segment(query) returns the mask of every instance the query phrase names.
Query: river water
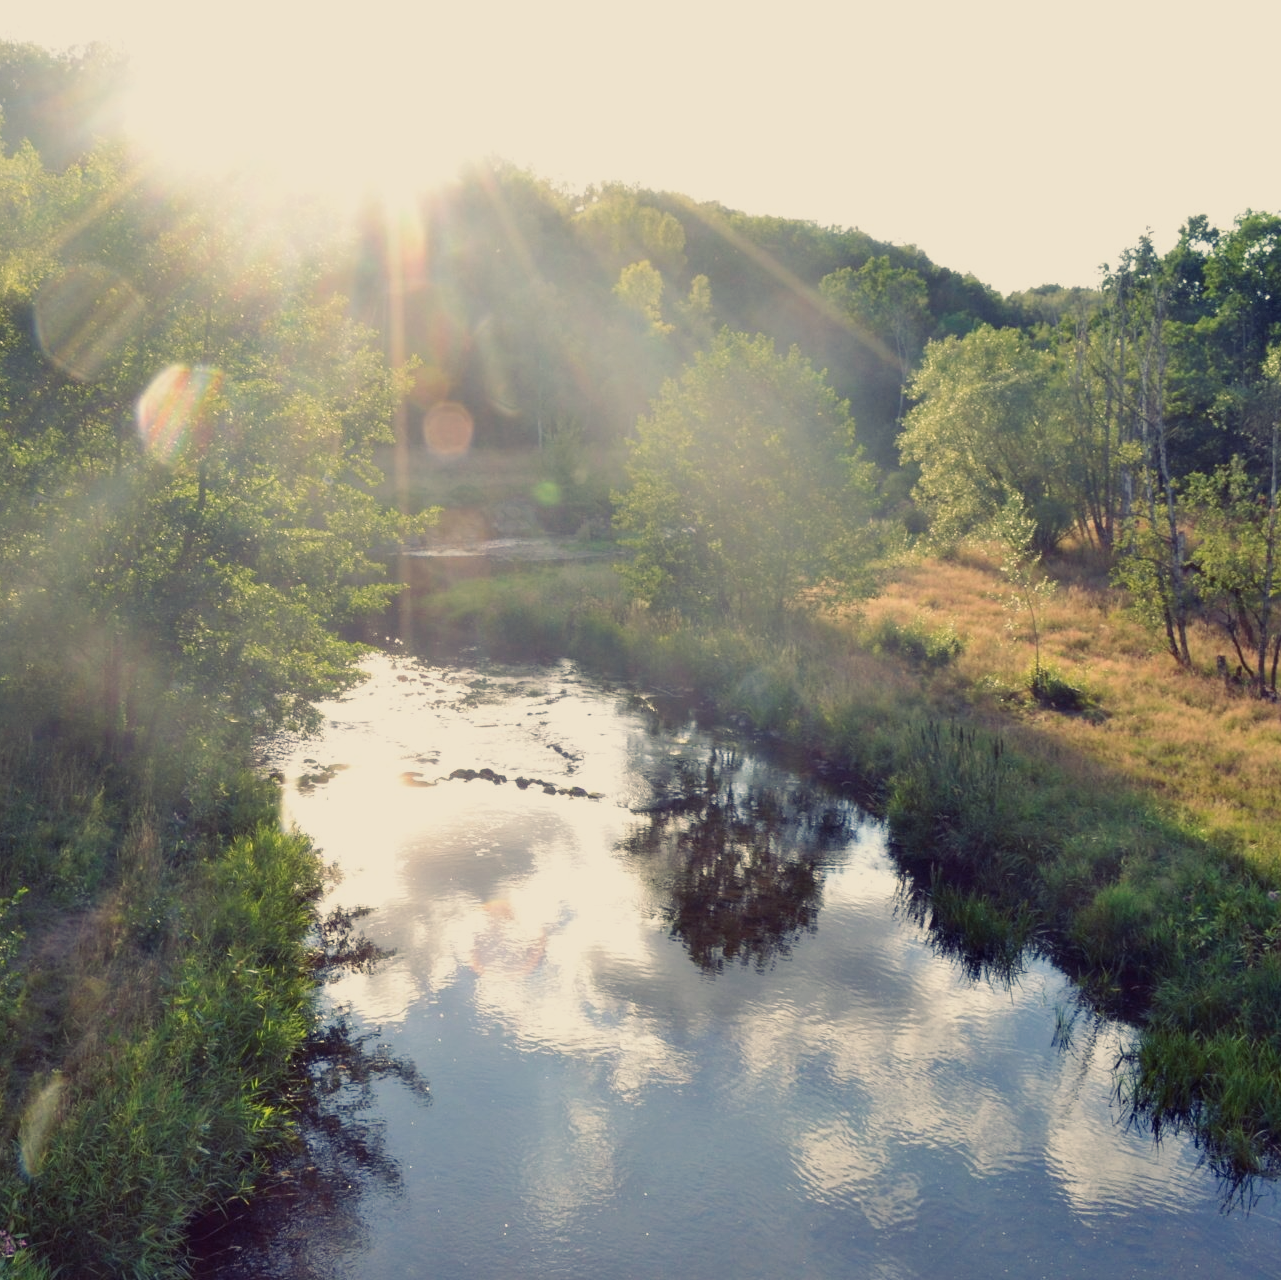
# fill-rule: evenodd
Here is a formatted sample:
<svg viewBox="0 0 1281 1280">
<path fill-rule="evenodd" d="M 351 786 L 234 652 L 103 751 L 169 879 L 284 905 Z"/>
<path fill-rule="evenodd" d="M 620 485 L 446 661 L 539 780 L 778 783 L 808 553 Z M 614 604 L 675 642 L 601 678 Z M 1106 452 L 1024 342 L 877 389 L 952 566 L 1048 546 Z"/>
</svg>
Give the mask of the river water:
<svg viewBox="0 0 1281 1280">
<path fill-rule="evenodd" d="M 372 909 L 359 923 L 369 940 L 396 953 L 371 971 L 344 974 L 326 992 L 347 1014 L 345 1048 L 316 1063 L 325 1102 L 263 1211 L 212 1232 L 200 1275 L 295 1280 L 340 1277 L 562 1277 L 583 1280 L 701 1277 L 1275 1276 L 1281 1214 L 1274 1191 L 1225 1213 L 1224 1191 L 1185 1141 L 1154 1142 L 1114 1104 L 1115 1065 L 1129 1032 L 1080 1012 L 1070 984 L 1048 964 L 1031 962 L 1012 984 L 973 975 L 937 950 L 905 894 L 881 829 L 844 798 L 690 722 L 665 723 L 645 697 L 582 677 L 573 666 L 478 671 L 383 655 L 369 661 L 369 682 L 324 709 L 328 727 L 318 740 L 277 744 L 274 763 L 287 775 L 287 813 L 342 871 L 332 899 Z"/>
</svg>

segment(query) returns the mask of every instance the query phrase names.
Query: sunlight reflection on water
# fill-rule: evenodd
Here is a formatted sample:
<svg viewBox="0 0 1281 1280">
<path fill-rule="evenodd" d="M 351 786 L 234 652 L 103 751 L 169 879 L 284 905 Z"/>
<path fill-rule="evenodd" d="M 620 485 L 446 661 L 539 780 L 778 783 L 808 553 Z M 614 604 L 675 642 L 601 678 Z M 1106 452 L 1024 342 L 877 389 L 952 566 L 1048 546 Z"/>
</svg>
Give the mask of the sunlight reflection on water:
<svg viewBox="0 0 1281 1280">
<path fill-rule="evenodd" d="M 426 1255 L 433 1274 L 605 1277 L 747 1275 L 1068 1275 L 1271 1274 L 1278 1213 L 1270 1194 L 1252 1215 L 1220 1215 L 1216 1187 L 1190 1147 L 1125 1129 L 1112 1105 L 1112 1068 L 1127 1031 L 1081 1021 L 1068 1052 L 1053 1047 L 1057 1010 L 1071 1007 L 1072 989 L 1051 966 L 1033 962 L 1013 988 L 967 980 L 900 910 L 899 881 L 881 829 L 802 781 L 691 729 L 655 735 L 652 714 L 625 694 L 586 682 L 569 666 L 495 676 L 376 657 L 369 683 L 329 708 L 325 739 L 285 749 L 281 762 L 293 781 L 324 765 L 347 765 L 318 786 L 289 788 L 288 813 L 344 869 L 336 900 L 375 907 L 365 931 L 397 956 L 374 974 L 345 976 L 331 992 L 431 1079 L 434 1107 L 422 1113 L 392 1080 L 376 1085 L 377 1120 L 401 1175 L 397 1193 L 364 1196 L 357 1270 L 367 1276 L 417 1275 Z M 344 1275 L 333 1253 L 276 1276 Z M 507 781 L 449 779 L 454 770 L 484 768 Z M 715 787 L 716 803 L 681 806 L 684 798 Z"/>
</svg>

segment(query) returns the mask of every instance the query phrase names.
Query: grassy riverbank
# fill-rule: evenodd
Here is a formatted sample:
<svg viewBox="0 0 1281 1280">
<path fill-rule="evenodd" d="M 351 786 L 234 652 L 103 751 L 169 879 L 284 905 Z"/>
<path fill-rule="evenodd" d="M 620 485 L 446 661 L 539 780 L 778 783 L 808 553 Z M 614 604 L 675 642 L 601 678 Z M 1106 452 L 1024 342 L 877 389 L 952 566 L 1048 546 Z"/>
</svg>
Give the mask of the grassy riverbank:
<svg viewBox="0 0 1281 1280">
<path fill-rule="evenodd" d="M 276 786 L 247 774 L 229 774 L 188 757 L 182 785 L 165 785 L 159 761 L 145 777 L 127 776 L 65 740 L 51 745 L 12 734 L 0 756 L 0 795 L 4 795 L 0 900 L 27 890 L 0 919 L 0 945 L 10 952 L 0 968 L 0 1081 L 5 1159 L 0 1165 L 0 1243 L 14 1252 L 0 1259 L 0 1275 L 93 1277 L 180 1276 L 191 1215 L 246 1193 L 268 1150 L 287 1135 L 291 1060 L 312 1028 L 313 972 L 307 937 L 321 887 L 320 860 L 305 838 L 279 831 Z"/>
<path fill-rule="evenodd" d="M 1214 637 L 1195 635 L 1200 674 L 1179 673 L 1123 611 L 1120 600 L 1084 557 L 1051 566 L 1061 585 L 1038 614 L 1043 656 L 1082 709 L 1069 714 L 1047 709 L 1027 692 L 1032 653 L 1026 617 L 1010 618 L 996 561 L 977 555 L 908 568 L 857 616 L 795 620 L 783 635 L 765 638 L 730 629 L 697 629 L 629 606 L 607 566 L 581 567 L 466 583 L 432 600 L 417 618 L 414 644 L 431 652 L 467 643 L 497 656 L 570 654 L 596 668 L 670 690 L 692 690 L 726 716 L 855 780 L 867 803 L 890 819 L 899 855 L 937 937 L 974 971 L 1009 972 L 1026 946 L 1050 955 L 1080 980 L 1084 1007 L 1132 1016 L 1144 1032 L 1118 1080 L 1122 1097 L 1161 1130 L 1189 1130 L 1226 1177 L 1277 1173 L 1281 1120 L 1281 904 L 1281 843 L 1269 810 L 1281 770 L 1281 719 L 1275 706 L 1250 700 L 1214 681 Z"/>
</svg>

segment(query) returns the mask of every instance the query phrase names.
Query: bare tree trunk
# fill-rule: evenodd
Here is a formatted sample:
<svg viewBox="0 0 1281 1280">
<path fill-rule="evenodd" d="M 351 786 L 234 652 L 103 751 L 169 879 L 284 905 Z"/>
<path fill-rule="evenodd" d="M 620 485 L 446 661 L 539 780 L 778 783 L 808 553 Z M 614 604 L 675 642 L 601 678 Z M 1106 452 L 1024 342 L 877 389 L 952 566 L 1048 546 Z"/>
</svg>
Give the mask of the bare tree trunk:
<svg viewBox="0 0 1281 1280">
<path fill-rule="evenodd" d="M 1156 509 L 1157 499 L 1152 477 L 1154 463 L 1162 494 L 1166 527 L 1164 564 L 1158 570 L 1167 637 L 1172 655 L 1183 667 L 1192 665 L 1186 635 L 1187 596 L 1184 568 L 1183 540 L 1178 527 L 1177 512 L 1169 468 L 1164 410 L 1164 385 L 1168 353 L 1164 338 L 1164 300 L 1159 284 L 1154 288 L 1152 313 L 1140 359 L 1139 419 L 1147 462 L 1146 498 L 1150 524 L 1154 534 L 1160 524 Z"/>
<path fill-rule="evenodd" d="M 1266 664 L 1270 633 L 1272 595 L 1275 572 L 1276 541 L 1278 518 L 1278 457 L 1281 429 L 1275 410 L 1272 415 L 1271 438 L 1271 459 L 1267 533 L 1265 541 L 1265 562 L 1259 618 L 1257 683 L 1257 693 L 1261 697 L 1267 697 Z M 1275 661 L 1271 688 L 1275 693 Z"/>
</svg>

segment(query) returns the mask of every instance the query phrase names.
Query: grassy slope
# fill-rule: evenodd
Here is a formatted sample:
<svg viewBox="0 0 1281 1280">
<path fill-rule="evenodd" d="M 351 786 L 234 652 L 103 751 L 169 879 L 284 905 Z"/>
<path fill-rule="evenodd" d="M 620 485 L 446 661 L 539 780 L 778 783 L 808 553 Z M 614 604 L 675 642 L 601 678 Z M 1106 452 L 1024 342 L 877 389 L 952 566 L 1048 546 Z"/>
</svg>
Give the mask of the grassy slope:
<svg viewBox="0 0 1281 1280">
<path fill-rule="evenodd" d="M 0 1230 L 27 1244 L 0 1269 L 31 1276 L 181 1276 L 191 1215 L 247 1193 L 267 1149 L 287 1135 L 292 1059 L 311 1030 L 314 984 L 308 938 L 321 881 L 320 859 L 304 837 L 278 830 L 275 787 L 256 778 L 228 774 L 211 803 L 164 820 L 129 787 L 114 786 L 111 772 L 76 756 L 67 744 L 26 744 L 11 737 L 0 757 L 0 896 L 25 883 L 31 890 L 0 924 L 0 941 L 20 928 L 0 992 L 0 1140 L 13 1157 L 0 1164 Z"/>
<path fill-rule="evenodd" d="M 1232 835 L 1263 875 L 1281 876 L 1281 832 L 1276 825 L 1276 796 L 1281 793 L 1281 713 L 1276 706 L 1227 689 L 1214 677 L 1215 655 L 1228 649 L 1225 640 L 1208 628 L 1194 625 L 1189 636 L 1196 672 L 1181 672 L 1156 640 L 1123 612 L 1121 598 L 1087 556 L 1066 557 L 1049 567 L 1060 588 L 1040 619 L 1044 658 L 1096 698 L 1103 718 L 1058 715 L 1000 695 L 1023 684 L 1032 655 L 1027 616 L 1018 617 L 1012 633 L 995 562 L 977 554 L 955 563 L 930 562 L 907 570 L 864 610 L 869 624 L 888 617 L 905 624 L 920 619 L 929 627 L 952 624 L 967 642 L 952 675 L 937 680 L 935 698 L 965 701 L 987 719 L 1004 725 L 1031 748 L 1072 762 L 1086 780 L 1093 773 L 1113 786 L 1121 779 L 1208 829 Z"/>
</svg>

